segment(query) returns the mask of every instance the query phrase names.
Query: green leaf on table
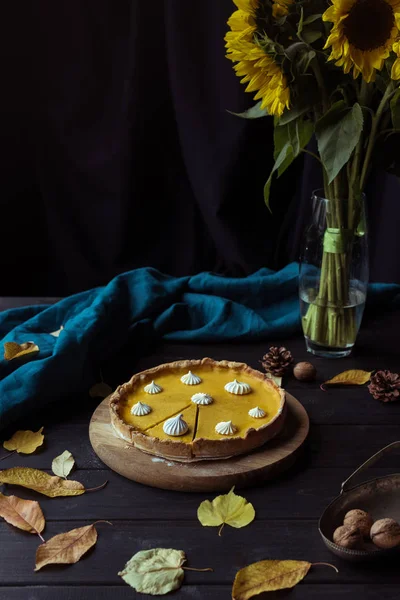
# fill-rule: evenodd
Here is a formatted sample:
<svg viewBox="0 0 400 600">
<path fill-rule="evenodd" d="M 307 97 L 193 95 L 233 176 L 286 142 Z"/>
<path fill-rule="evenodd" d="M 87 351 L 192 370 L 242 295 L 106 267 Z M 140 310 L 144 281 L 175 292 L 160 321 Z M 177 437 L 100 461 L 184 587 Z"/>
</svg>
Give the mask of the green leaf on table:
<svg viewBox="0 0 400 600">
<path fill-rule="evenodd" d="M 243 112 L 238 113 L 231 111 L 227 111 L 231 114 L 238 117 L 251 120 L 269 116 L 268 110 L 261 108 L 262 101 L 259 101 L 257 104 Z"/>
<path fill-rule="evenodd" d="M 71 453 L 66 449 L 62 454 L 56 457 L 52 462 L 52 470 L 54 474 L 65 479 L 67 478 L 75 464 L 75 461 Z"/>
<path fill-rule="evenodd" d="M 221 526 L 219 530 L 219 535 L 221 535 L 222 528 L 226 524 L 238 529 L 246 526 L 254 520 L 255 516 L 255 511 L 253 505 L 247 501 L 244 497 L 236 495 L 233 487 L 228 494 L 217 496 L 211 503 L 208 499 L 201 503 L 198 509 L 197 515 L 200 522 L 203 526 Z"/>
<path fill-rule="evenodd" d="M 184 552 L 172 549 L 160 548 L 143 550 L 136 553 L 126 564 L 123 570 L 117 574 L 127 583 L 138 592 L 153 595 L 163 595 L 180 588 L 184 577 L 184 573 L 182 566 L 186 559 Z"/>
<path fill-rule="evenodd" d="M 351 107 L 347 106 L 343 99 L 337 102 L 317 121 L 315 129 L 319 153 L 327 174 L 329 183 L 331 183 L 348 161 L 358 142 L 363 129 L 363 114 L 360 106 L 357 102 Z"/>
</svg>

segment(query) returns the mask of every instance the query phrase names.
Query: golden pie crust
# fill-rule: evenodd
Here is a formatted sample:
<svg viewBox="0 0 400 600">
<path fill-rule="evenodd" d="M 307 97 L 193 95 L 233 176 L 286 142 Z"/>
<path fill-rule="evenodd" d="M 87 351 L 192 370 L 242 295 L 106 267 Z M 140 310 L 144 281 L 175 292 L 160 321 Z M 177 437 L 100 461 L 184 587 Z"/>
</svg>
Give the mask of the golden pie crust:
<svg viewBox="0 0 400 600">
<path fill-rule="evenodd" d="M 112 426 L 118 435 L 137 448 L 149 454 L 176 461 L 187 462 L 215 459 L 224 459 L 251 451 L 261 446 L 278 434 L 283 427 L 286 413 L 285 392 L 263 374 L 242 363 L 227 361 L 215 361 L 209 357 L 201 360 L 185 360 L 162 364 L 134 375 L 130 381 L 118 387 L 111 396 L 109 404 Z M 197 428 L 201 429 L 201 419 L 205 422 L 204 430 L 212 421 L 212 413 L 205 413 L 213 405 L 203 406 L 194 405 L 191 401 L 192 395 L 207 388 L 207 373 L 210 373 L 210 380 L 220 376 L 222 390 L 225 384 L 233 378 L 250 383 L 258 390 L 252 399 L 252 393 L 243 396 L 229 394 L 228 400 L 226 391 L 221 391 L 223 397 L 222 408 L 226 412 L 226 406 L 231 402 L 232 421 L 235 425 L 235 414 L 243 413 L 252 404 L 262 405 L 264 389 L 266 397 L 273 406 L 265 419 L 261 419 L 261 424 L 257 427 L 257 419 L 253 419 L 254 424 L 230 436 L 219 436 L 210 430 L 209 436 L 197 437 Z M 163 410 L 171 404 L 170 412 L 165 412 L 161 421 L 146 428 L 140 427 L 135 418 L 135 424 L 129 423 L 128 409 L 139 399 L 149 404 L 162 402 L 162 394 L 142 396 L 143 387 L 152 381 L 168 376 L 173 373 L 177 381 L 190 370 L 204 379 L 203 389 L 197 389 L 201 386 L 187 386 L 173 382 L 175 387 L 183 386 L 179 391 L 182 396 L 182 388 L 187 393 L 187 405 L 179 408 L 173 395 L 164 394 Z M 169 437 L 162 433 L 162 423 L 168 418 L 182 412 L 190 427 L 189 433 L 182 437 Z M 141 394 L 140 398 L 135 398 L 135 394 Z M 250 419 L 242 417 L 245 423 Z M 217 398 L 217 409 L 220 409 Z"/>
</svg>

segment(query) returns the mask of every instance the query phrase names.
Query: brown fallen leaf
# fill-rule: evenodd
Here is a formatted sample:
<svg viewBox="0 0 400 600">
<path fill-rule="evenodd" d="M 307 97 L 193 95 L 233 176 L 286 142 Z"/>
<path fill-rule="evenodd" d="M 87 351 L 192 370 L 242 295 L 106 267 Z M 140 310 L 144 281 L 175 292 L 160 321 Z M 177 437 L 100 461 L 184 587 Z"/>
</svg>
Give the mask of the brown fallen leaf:
<svg viewBox="0 0 400 600">
<path fill-rule="evenodd" d="M 22 499 L 15 496 L 7 496 L 1 493 L 0 494 L 0 517 L 2 517 L 10 524 L 20 529 L 38 535 L 44 542 L 44 540 L 41 534 L 45 526 L 45 521 L 43 513 L 38 502 Z"/>
<path fill-rule="evenodd" d="M 10 451 L 14 451 L 25 454 L 30 454 L 34 452 L 37 448 L 43 444 L 44 439 L 44 435 L 42 434 L 43 428 L 35 432 L 29 430 L 25 431 L 19 431 L 15 432 L 11 438 L 3 443 L 4 448 Z"/>
<path fill-rule="evenodd" d="M 16 467 L 0 471 L 0 483 L 4 483 L 8 484 L 17 485 L 33 490 L 52 498 L 62 496 L 75 496 L 83 494 L 86 491 L 82 483 L 75 481 L 63 479 L 57 476 L 52 476 L 42 471 L 36 469 L 24 467 Z"/>
<path fill-rule="evenodd" d="M 347 370 L 337 375 L 332 378 L 321 384 L 321 388 L 326 385 L 363 385 L 369 381 L 373 371 L 369 372 L 362 370 Z"/>
<path fill-rule="evenodd" d="M 104 382 L 100 382 L 95 384 L 90 388 L 89 393 L 90 397 L 95 398 L 105 398 L 111 394 L 112 394 L 113 390 L 109 385 Z"/>
<path fill-rule="evenodd" d="M 9 361 L 22 356 L 39 352 L 39 347 L 33 342 L 27 342 L 20 344 L 13 342 L 5 342 L 4 345 L 4 356 L 5 360 Z"/>
<path fill-rule="evenodd" d="M 288 560 L 263 560 L 250 565 L 240 570 L 236 575 L 232 590 L 232 600 L 246 600 L 264 592 L 275 591 L 283 589 L 292 588 L 306 576 L 311 566 L 321 565 L 330 566 L 338 572 L 335 566 L 325 563 L 310 563 L 306 561 Z"/>
<path fill-rule="evenodd" d="M 35 571 L 38 571 L 45 566 L 51 564 L 73 564 L 79 561 L 82 556 L 97 543 L 97 532 L 94 526 L 98 523 L 107 523 L 111 525 L 109 521 L 97 521 L 91 525 L 74 529 L 68 532 L 56 535 L 45 543 L 39 546 L 36 553 L 36 558 Z"/>
</svg>

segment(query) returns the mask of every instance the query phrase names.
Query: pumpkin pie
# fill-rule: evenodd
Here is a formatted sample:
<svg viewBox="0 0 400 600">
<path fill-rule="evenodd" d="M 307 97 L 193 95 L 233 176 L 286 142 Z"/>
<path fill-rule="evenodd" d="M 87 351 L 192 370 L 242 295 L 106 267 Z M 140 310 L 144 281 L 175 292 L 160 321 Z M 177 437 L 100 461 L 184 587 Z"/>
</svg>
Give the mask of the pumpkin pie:
<svg viewBox="0 0 400 600">
<path fill-rule="evenodd" d="M 163 364 L 135 375 L 126 383 L 118 387 L 110 398 L 111 423 L 118 435 L 144 452 L 169 459 L 185 462 L 210 459 L 222 459 L 248 452 L 262 445 L 279 433 L 283 426 L 285 417 L 285 393 L 270 378 L 242 363 L 223 361 L 216 362 L 208 357 L 201 360 L 186 360 Z"/>
</svg>

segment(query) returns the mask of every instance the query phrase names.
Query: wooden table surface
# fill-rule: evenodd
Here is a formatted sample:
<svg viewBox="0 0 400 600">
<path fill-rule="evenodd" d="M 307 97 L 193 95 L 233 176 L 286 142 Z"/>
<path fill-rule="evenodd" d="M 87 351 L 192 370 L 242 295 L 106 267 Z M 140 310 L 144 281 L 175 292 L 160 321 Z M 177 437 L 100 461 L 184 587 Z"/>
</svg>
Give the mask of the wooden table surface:
<svg viewBox="0 0 400 600">
<path fill-rule="evenodd" d="M 339 568 L 339 575 L 324 567 L 315 568 L 292 592 L 273 593 L 264 597 L 298 600 L 381 600 L 399 598 L 400 574 L 398 556 L 374 565 L 352 565 L 334 556 L 325 548 L 317 528 L 318 519 L 329 502 L 338 495 L 342 481 L 368 457 L 387 444 L 400 438 L 400 403 L 384 404 L 373 399 L 366 388 L 320 390 L 319 383 L 345 369 L 352 368 L 400 370 L 398 354 L 400 316 L 399 312 L 369 318 L 365 323 L 354 355 L 341 361 L 313 359 L 318 371 L 318 382 L 301 384 L 291 376 L 284 381 L 285 387 L 303 403 L 311 419 L 311 432 L 303 455 L 292 469 L 272 482 L 242 492 L 256 509 L 256 521 L 241 530 L 225 527 L 222 537 L 218 537 L 216 528 L 202 528 L 196 517 L 197 508 L 202 500 L 214 495 L 171 492 L 142 486 L 113 473 L 94 454 L 88 441 L 88 422 L 97 402 L 86 396 L 55 403 L 46 413 L 33 415 L 0 436 L 5 439 L 16 429 L 44 426 L 45 445 L 31 456 L 12 456 L 2 461 L 0 467 L 26 466 L 50 470 L 52 459 L 67 449 L 74 455 L 78 467 L 72 477 L 92 488 L 108 481 L 105 489 L 78 497 L 50 499 L 21 488 L 0 488 L 24 498 L 39 500 L 46 518 L 45 538 L 103 519 L 111 521 L 113 526 L 98 524 L 98 544 L 77 565 L 49 567 L 34 573 L 34 557 L 39 541 L 37 537 L 17 530 L 0 520 L 0 600 L 123 600 L 136 597 L 149 598 L 135 593 L 117 574 L 131 556 L 139 550 L 160 547 L 183 549 L 188 557 L 188 566 L 214 568 L 214 573 L 186 572 L 184 584 L 174 597 L 190 600 L 218 600 L 230 597 L 232 583 L 237 571 L 249 563 L 268 558 L 332 562 Z M 162 344 L 137 360 L 138 348 L 124 348 L 112 363 L 102 366 L 105 380 L 113 386 L 128 378 L 135 372 L 166 361 L 207 356 L 215 358 L 244 361 L 257 369 L 261 355 L 277 340 L 262 343 L 198 345 Z M 399 456 L 392 455 L 371 470 L 367 478 L 399 471 Z M 305 351 L 303 339 L 299 337 L 278 342 L 289 347 L 297 361 L 311 358 Z M 2 308 L 22 302 L 3 300 Z"/>
</svg>

